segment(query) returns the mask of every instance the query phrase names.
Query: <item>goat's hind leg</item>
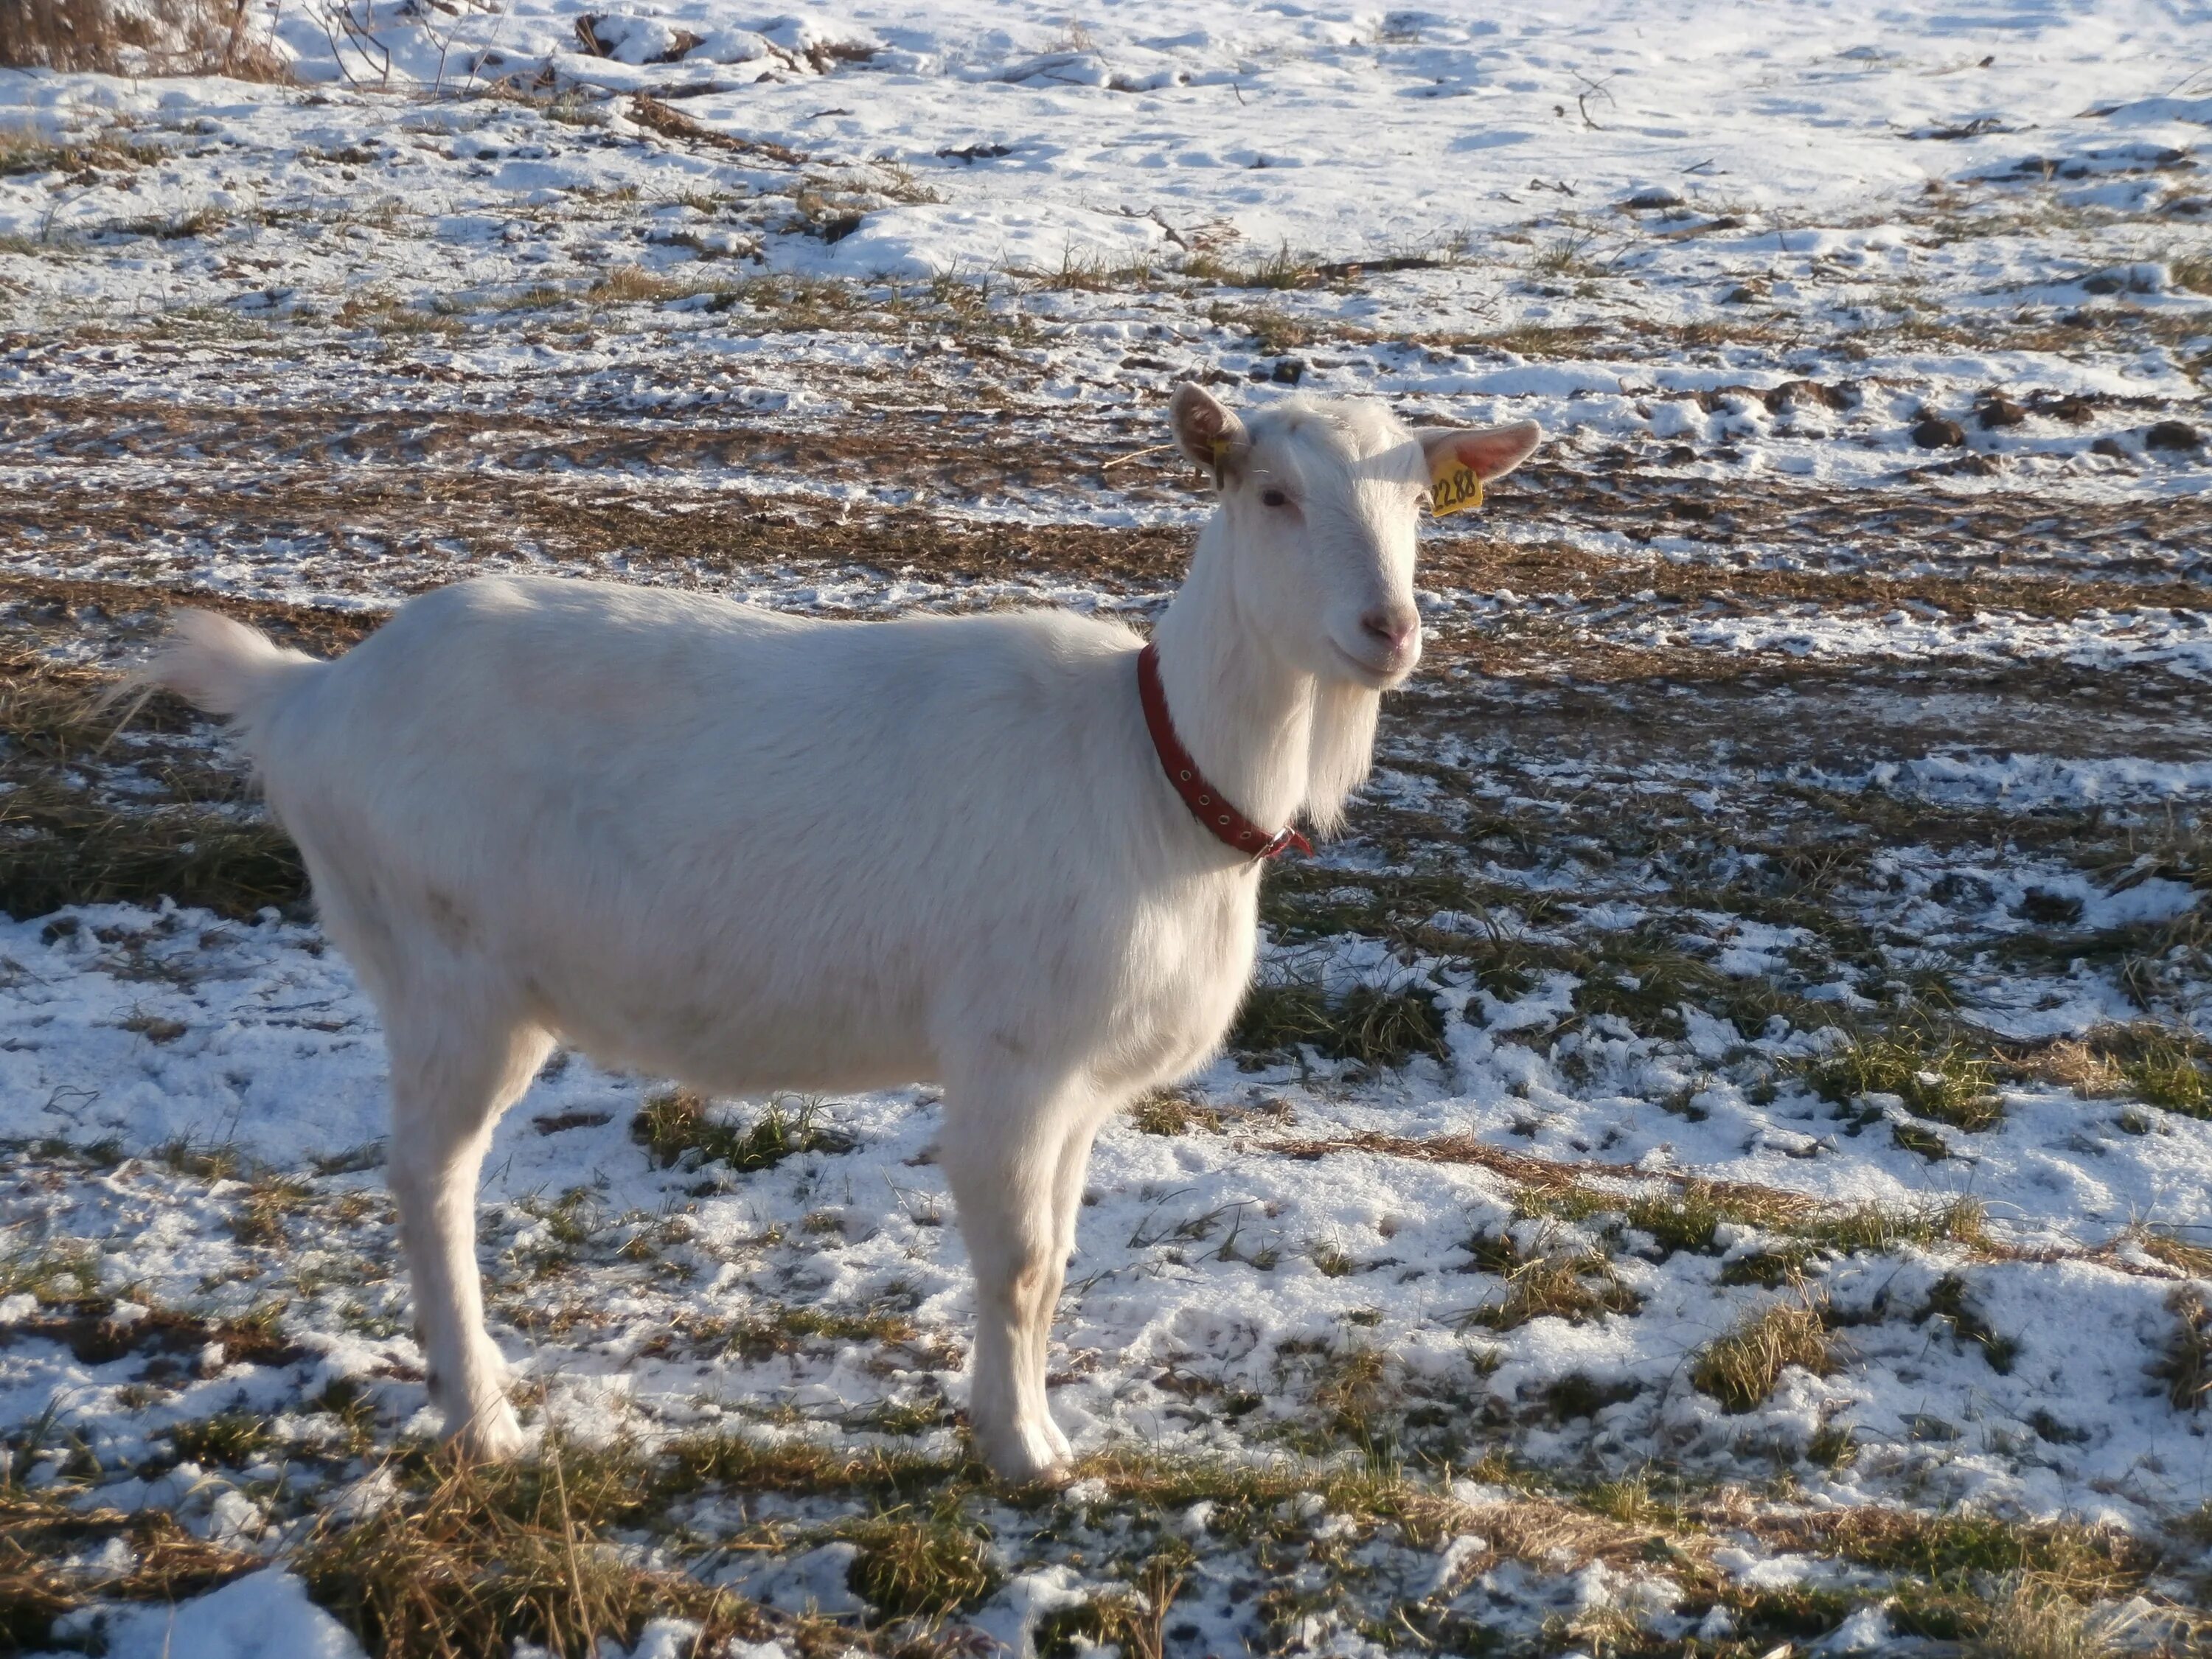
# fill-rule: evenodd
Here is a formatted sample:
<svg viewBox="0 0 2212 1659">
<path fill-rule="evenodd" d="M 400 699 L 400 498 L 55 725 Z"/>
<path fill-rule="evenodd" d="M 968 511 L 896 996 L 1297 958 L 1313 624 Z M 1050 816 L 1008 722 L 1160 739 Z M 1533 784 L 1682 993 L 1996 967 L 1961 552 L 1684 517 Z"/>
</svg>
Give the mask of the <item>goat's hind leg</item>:
<svg viewBox="0 0 2212 1659">
<path fill-rule="evenodd" d="M 388 1165 L 428 1365 L 432 1403 L 443 1412 L 447 1437 L 464 1455 L 492 1460 L 513 1456 L 523 1449 L 523 1434 L 505 1395 L 506 1364 L 485 1329 L 475 1237 L 477 1186 L 482 1161 L 497 1118 L 522 1093 L 553 1043 L 538 1028 L 489 1015 L 464 995 L 445 1000 L 414 996 L 385 1011 L 392 1068 L 392 1116 Z"/>
</svg>

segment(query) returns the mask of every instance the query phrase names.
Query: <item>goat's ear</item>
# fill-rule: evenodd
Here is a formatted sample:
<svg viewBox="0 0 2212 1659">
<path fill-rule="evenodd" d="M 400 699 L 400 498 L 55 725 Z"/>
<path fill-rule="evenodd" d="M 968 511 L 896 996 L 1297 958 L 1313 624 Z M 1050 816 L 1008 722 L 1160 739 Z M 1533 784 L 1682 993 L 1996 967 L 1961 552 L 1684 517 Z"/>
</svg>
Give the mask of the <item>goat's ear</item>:
<svg viewBox="0 0 2212 1659">
<path fill-rule="evenodd" d="M 1418 434 L 1426 456 L 1431 477 L 1454 464 L 1472 468 L 1485 484 L 1509 473 L 1523 463 L 1538 446 L 1542 434 L 1536 422 L 1525 421 L 1492 428 L 1423 430 Z"/>
<path fill-rule="evenodd" d="M 1219 481 L 1235 448 L 1245 441 L 1244 428 L 1233 412 L 1196 384 L 1186 382 L 1176 388 L 1170 413 L 1179 447 L 1194 463 Z"/>
</svg>

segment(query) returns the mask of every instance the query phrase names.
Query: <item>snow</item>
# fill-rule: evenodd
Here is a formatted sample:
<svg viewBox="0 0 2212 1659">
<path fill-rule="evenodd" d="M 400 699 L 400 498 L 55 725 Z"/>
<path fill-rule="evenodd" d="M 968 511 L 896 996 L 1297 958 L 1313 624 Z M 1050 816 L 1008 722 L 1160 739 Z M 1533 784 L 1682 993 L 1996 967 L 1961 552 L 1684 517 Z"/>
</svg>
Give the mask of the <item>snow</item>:
<svg viewBox="0 0 2212 1659">
<path fill-rule="evenodd" d="M 1962 1018 L 2020 1043 L 2212 1012 L 2193 944 L 2204 882 L 2185 845 L 2207 792 L 2206 446 L 2153 442 L 2161 422 L 2206 428 L 2203 88 L 2200 15 L 2143 0 L 2062 7 L 1635 3 L 1419 10 L 1129 0 L 1074 24 L 1058 4 L 837 5 L 800 16 L 703 0 L 609 11 L 521 0 L 376 28 L 392 69 L 288 7 L 274 23 L 298 86 L 0 71 L 0 124 L 83 152 L 1 174 L 1 574 L 82 620 L 29 646 L 58 665 L 115 665 L 131 590 L 214 592 L 372 617 L 428 585 L 502 568 L 699 586 L 780 609 L 852 617 L 1042 602 L 1148 617 L 1204 504 L 1151 448 L 1169 386 L 1200 376 L 1250 402 L 1301 390 L 1382 398 L 1413 419 L 1539 419 L 1551 442 L 1482 515 L 1425 529 L 1430 665 L 1392 720 L 1370 802 L 1397 827 L 1324 854 L 1346 908 L 1443 848 L 1482 896 L 1420 920 L 1427 931 L 1595 951 L 1658 936 L 1735 986 L 1870 1013 L 1893 977 L 1940 964 Z M 1054 1353 L 1054 1408 L 1079 1448 L 1264 1460 L 1315 1428 L 1328 1368 L 1371 1346 L 1405 1397 L 1559 1479 L 1620 1475 L 1658 1457 L 1717 1481 L 1791 1470 L 1805 1502 L 2101 1520 L 2148 1538 L 2212 1495 L 2212 1443 L 2150 1382 L 2186 1273 L 2142 1251 L 2143 1227 L 2212 1237 L 2212 1122 L 2042 1081 L 2007 1082 L 2003 1123 L 1983 1133 L 1916 1119 L 1893 1095 L 1836 1108 L 1801 1080 L 1830 1037 L 1685 999 L 1661 1031 L 1583 1011 L 1577 975 L 1540 962 L 1523 985 L 1477 975 L 1413 934 L 1270 935 L 1266 973 L 1431 995 L 1441 1050 L 1373 1073 L 1315 1053 L 1220 1061 L 1194 1082 L 1218 1129 L 1102 1136 Z M 385 1065 L 373 1012 L 310 920 L 103 903 L 0 924 L 0 1220 L 8 1248 L 90 1238 L 115 1316 L 242 1317 L 284 1289 L 284 1364 L 196 1346 L 146 1400 L 139 1358 L 79 1358 L 27 1291 L 0 1298 L 0 1431 L 55 1402 L 101 1461 L 104 1501 L 173 1510 L 203 1538 L 276 1551 L 289 1513 L 368 1514 L 397 1489 L 366 1467 L 314 1491 L 159 1457 L 169 1427 L 244 1406 L 307 1452 L 330 1422 L 305 1404 L 337 1378 L 368 1389 L 382 1437 L 431 1425 L 379 1174 Z M 484 1190 L 496 1336 L 548 1413 L 580 1436 L 655 1444 L 694 1428 L 953 1453 L 970 1291 L 932 1147 L 942 1108 L 924 1085 L 821 1103 L 851 1146 L 749 1175 L 653 1165 L 628 1127 L 659 1084 L 568 1057 L 501 1125 Z M 1522 1185 L 1455 1145 L 1542 1159 L 1622 1203 L 1699 1178 L 1823 1205 L 1985 1205 L 1991 1252 L 1940 1242 L 1816 1263 L 1844 1359 L 1731 1415 L 1686 1379 L 1701 1345 L 1783 1295 L 1731 1273 L 1782 1240 L 1749 1226 L 1672 1255 L 1620 1217 L 1528 1214 Z M 1493 1562 L 1480 1527 L 1396 1565 L 1413 1596 L 1528 1615 L 1633 1602 L 1649 1584 Z M 174 1653 L 353 1652 L 276 1566 L 177 1609 Z M 1607 1250 L 1640 1314 L 1486 1328 L 1508 1289 L 1472 1247 L 1510 1236 L 1524 1252 Z M 791 1547 L 747 1559 L 743 1590 L 777 1607 L 860 1613 L 824 1510 L 769 1510 Z M 240 1181 L 172 1168 L 159 1149 L 223 1150 L 307 1183 L 318 1220 L 281 1265 L 237 1238 Z M 782 1306 L 896 1312 L 913 1342 L 837 1338 L 754 1359 L 688 1332 Z M 1749 915 L 1737 891 L 1839 821 L 1911 818 L 1790 913 Z M 1093 1582 L 1064 1563 L 1024 1562 L 974 1622 L 1012 1650 Z M 1657 813 L 1673 845 L 1743 836 L 1692 904 L 1661 850 L 1623 854 L 1598 832 Z M 151 795 L 169 753 L 127 737 L 81 771 Z M 1948 1274 L 2015 1349 L 2003 1370 L 1934 1303 Z M 1826 1583 L 1832 1564 L 1744 1544 L 1746 1582 Z M 160 1652 L 167 1612 L 104 1607 L 111 1652 Z M 1872 1606 L 1826 1638 L 1840 1652 L 1898 1640 Z M 2038 829 L 2063 820 L 2122 838 L 2081 859 Z M 1832 1470 L 1802 1455 L 1840 1422 L 1863 1450 Z M 2075 957 L 2021 967 L 2069 906 Z M 48 1178 L 35 1144 L 118 1153 Z M 597 1240 L 558 1274 L 565 1203 Z M 1200 1621 L 1230 1650 L 1250 1634 L 1212 1601 Z M 687 1650 L 664 1624 L 630 1657 Z M 1607 1404 L 1555 1409 L 1577 1378 Z"/>
<path fill-rule="evenodd" d="M 206 1594 L 168 1607 L 119 1606 L 106 1608 L 89 1619 L 70 1615 L 68 1635 L 102 1638 L 108 1659 L 366 1659 L 362 1647 L 333 1616 L 309 1601 L 305 1585 L 296 1576 L 271 1567 L 247 1575 Z"/>
</svg>

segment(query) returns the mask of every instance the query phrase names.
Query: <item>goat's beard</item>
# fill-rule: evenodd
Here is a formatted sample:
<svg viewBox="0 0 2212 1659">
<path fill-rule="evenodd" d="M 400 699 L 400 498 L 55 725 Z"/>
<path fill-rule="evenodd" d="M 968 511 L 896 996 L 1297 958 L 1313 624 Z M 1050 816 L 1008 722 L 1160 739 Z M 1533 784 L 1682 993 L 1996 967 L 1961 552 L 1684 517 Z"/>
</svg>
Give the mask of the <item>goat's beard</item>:
<svg viewBox="0 0 2212 1659">
<path fill-rule="evenodd" d="M 1341 827 L 1348 798 L 1364 782 L 1370 770 L 1380 700 L 1379 692 L 1352 682 L 1321 679 L 1316 682 L 1310 732 L 1304 814 L 1316 833 L 1329 836 Z"/>
</svg>

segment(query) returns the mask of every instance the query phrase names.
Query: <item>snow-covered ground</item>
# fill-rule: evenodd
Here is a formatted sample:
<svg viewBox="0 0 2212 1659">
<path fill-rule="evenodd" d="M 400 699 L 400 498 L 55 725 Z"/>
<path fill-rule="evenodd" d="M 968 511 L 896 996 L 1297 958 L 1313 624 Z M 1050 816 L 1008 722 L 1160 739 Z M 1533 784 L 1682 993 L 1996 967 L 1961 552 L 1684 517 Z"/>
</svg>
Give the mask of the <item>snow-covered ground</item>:
<svg viewBox="0 0 2212 1659">
<path fill-rule="evenodd" d="M 1349 839 L 1270 878 L 1264 988 L 1223 1060 L 1102 1138 L 1054 1352 L 1054 1408 L 1089 1464 L 1057 1500 L 994 1496 L 960 1468 L 968 1277 L 939 1176 L 933 1091 L 714 1108 L 728 1125 L 804 1121 L 803 1149 L 754 1170 L 640 1139 L 661 1083 L 558 1060 L 503 1126 L 487 1175 L 484 1249 L 495 1326 L 539 1422 L 574 1449 L 650 1458 L 702 1437 L 906 1461 L 908 1486 L 689 1489 L 624 1522 L 623 1547 L 780 1612 L 737 1644 L 897 1643 L 867 1529 L 903 1504 L 989 1534 L 988 1571 L 931 1639 L 1140 1638 L 1082 1613 L 1174 1566 L 1166 1652 L 1585 1651 L 1944 1650 L 2060 1591 L 2138 1615 L 2116 1639 L 2181 1650 L 2209 1579 L 2212 1119 L 2206 1086 L 2208 534 L 2212 12 L 2199 5 L 1495 5 L 1382 13 L 1287 5 L 868 8 L 779 18 L 716 0 L 592 14 L 565 2 L 337 10 L 289 1 L 268 20 L 296 84 L 0 72 L 0 814 L 16 913 L 0 940 L 0 1527 L 42 1528 L 74 1610 L 23 1641 L 131 1654 L 349 1651 L 289 1567 L 358 1631 L 312 1539 L 417 1491 L 425 1390 L 380 1180 L 381 1053 L 372 1012 L 280 869 L 209 850 L 258 822 L 211 729 L 172 720 L 91 747 L 50 714 L 141 649 L 164 595 L 206 594 L 331 648 L 422 587 L 507 568 L 678 584 L 841 616 L 1042 602 L 1152 613 L 1206 504 L 1157 445 L 1171 386 L 1382 397 L 1409 418 L 1538 418 L 1551 441 L 1485 511 L 1432 527 L 1422 582 L 1432 646 Z M 166 1512 L 233 1583 L 157 1619 L 144 1517 Z M 1801 1339 L 1747 1397 L 1720 1377 L 1735 1333 Z M 667 1624 L 611 1632 L 646 1655 L 689 1650 Z M 111 1518 L 55 1543 L 53 1504 Z M 812 1601 L 843 1634 L 775 1623 Z"/>
</svg>

